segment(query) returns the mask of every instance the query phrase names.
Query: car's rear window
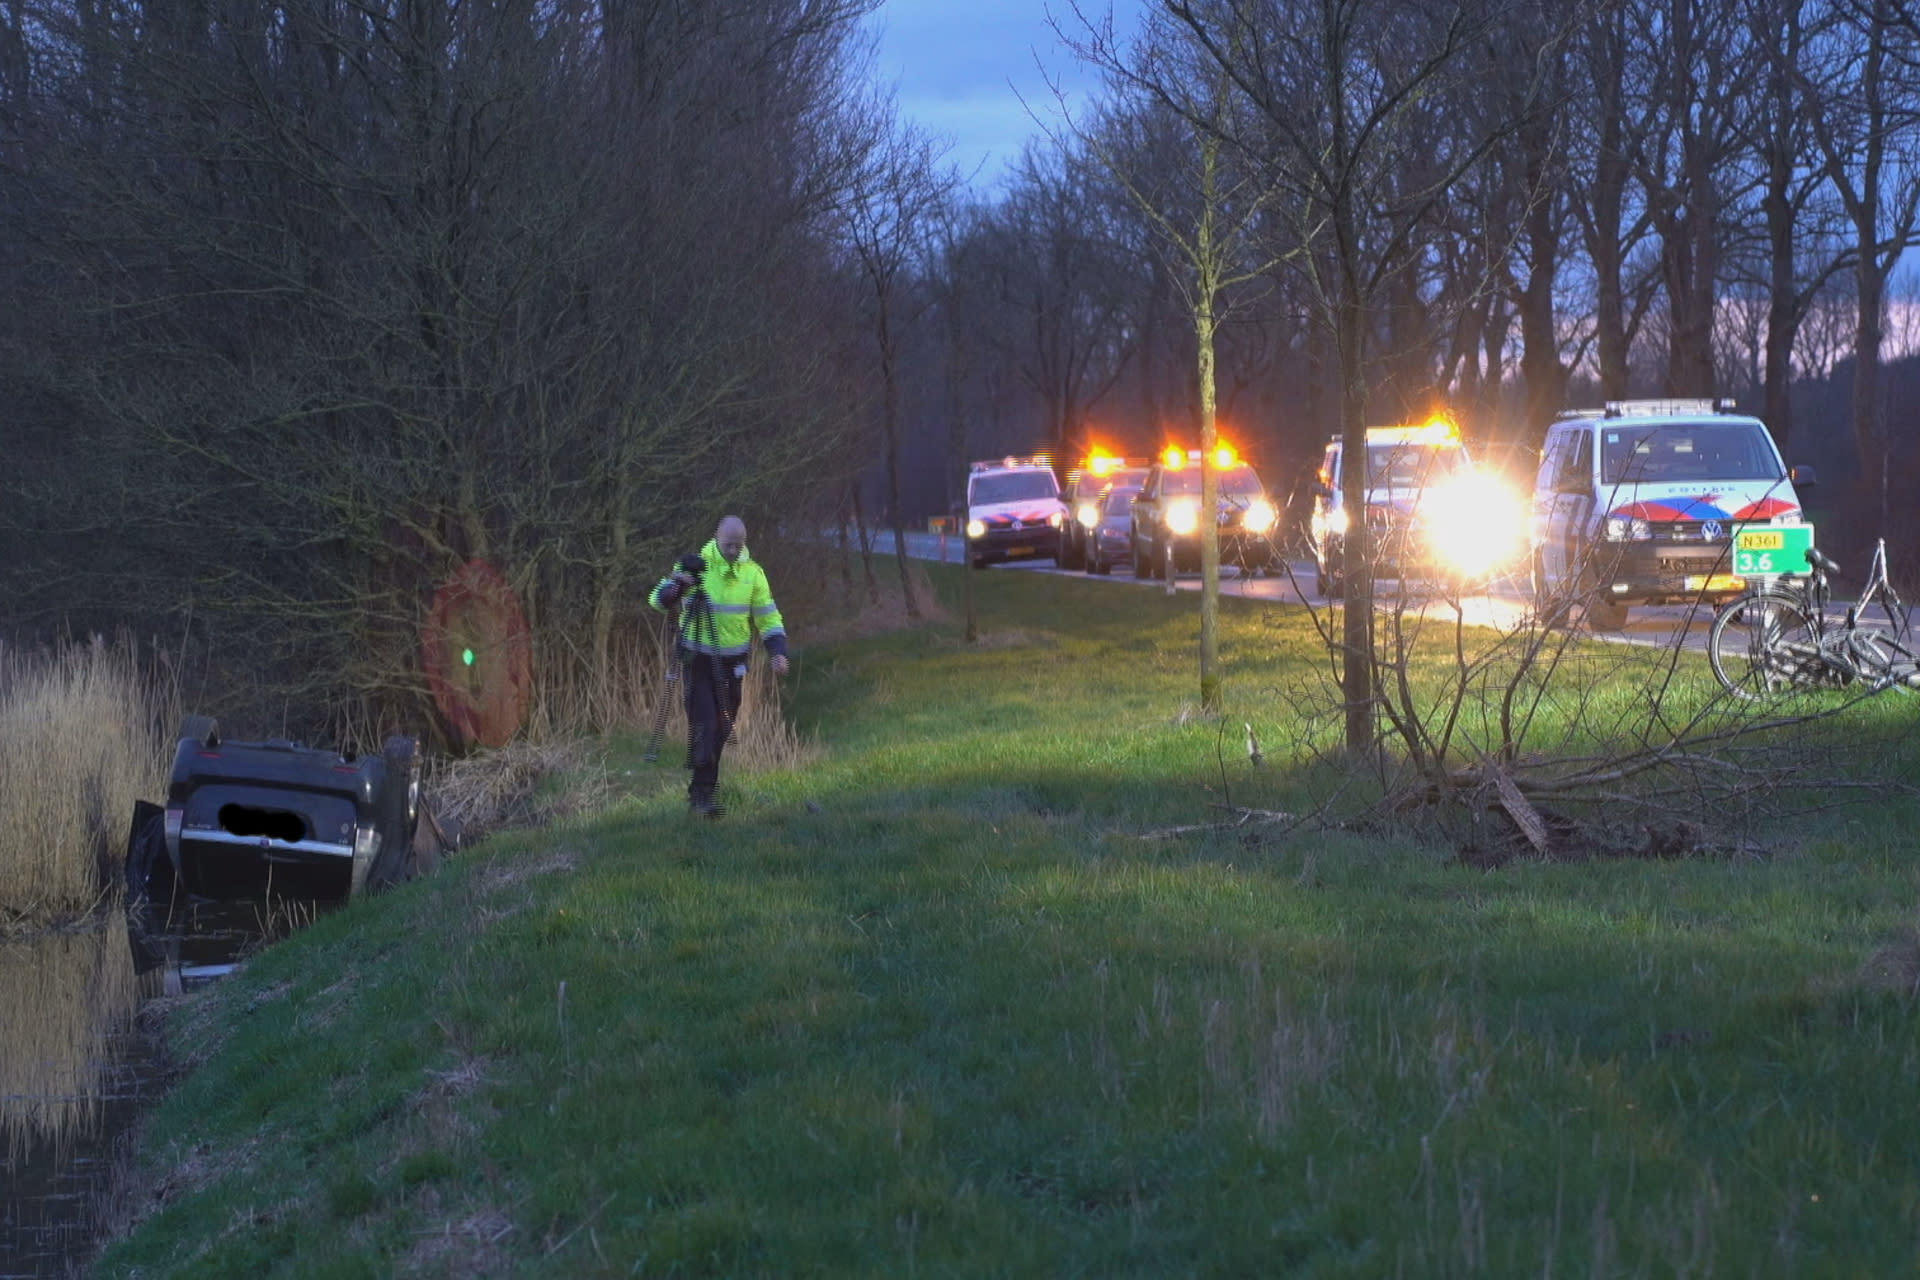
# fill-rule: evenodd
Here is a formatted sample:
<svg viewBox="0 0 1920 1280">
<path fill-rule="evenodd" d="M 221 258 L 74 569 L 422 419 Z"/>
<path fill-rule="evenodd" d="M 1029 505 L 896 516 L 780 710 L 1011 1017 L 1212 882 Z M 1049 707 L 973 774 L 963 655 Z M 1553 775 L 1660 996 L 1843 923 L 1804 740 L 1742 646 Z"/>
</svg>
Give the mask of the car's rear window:
<svg viewBox="0 0 1920 1280">
<path fill-rule="evenodd" d="M 1601 484 L 1704 481 L 1776 481 L 1784 477 L 1778 457 L 1763 427 L 1753 422 L 1700 421 L 1671 423 L 1606 425 L 1601 428 Z"/>
<path fill-rule="evenodd" d="M 1057 498 L 1058 488 L 1053 472 L 1045 470 L 1011 472 L 983 473 L 972 478 L 969 490 L 969 502 L 976 505 L 987 505 L 1015 501 Z"/>
<path fill-rule="evenodd" d="M 1238 466 L 1216 472 L 1219 493 L 1230 496 L 1249 496 L 1263 494 L 1263 488 L 1256 473 L 1249 466 Z M 1197 465 L 1163 473 L 1162 492 L 1179 495 L 1199 494 L 1201 486 L 1201 473 Z"/>
<path fill-rule="evenodd" d="M 1369 484 L 1374 487 L 1401 488 L 1417 488 L 1447 478 L 1466 463 L 1465 451 L 1457 445 L 1404 443 L 1369 443 Z"/>
</svg>

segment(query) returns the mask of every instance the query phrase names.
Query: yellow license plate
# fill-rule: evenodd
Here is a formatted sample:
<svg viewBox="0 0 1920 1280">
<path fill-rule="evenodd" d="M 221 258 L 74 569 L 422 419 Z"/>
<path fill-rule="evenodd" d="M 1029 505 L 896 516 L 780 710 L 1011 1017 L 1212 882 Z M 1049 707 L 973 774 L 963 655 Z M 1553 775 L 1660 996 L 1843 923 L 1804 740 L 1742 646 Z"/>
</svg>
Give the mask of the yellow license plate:
<svg viewBox="0 0 1920 1280">
<path fill-rule="evenodd" d="M 1694 575 L 1686 578 L 1686 589 L 1690 591 L 1709 592 L 1735 592 L 1744 589 L 1746 580 L 1736 575 Z"/>
<path fill-rule="evenodd" d="M 1785 538 L 1783 533 L 1775 531 L 1743 531 L 1736 535 L 1736 545 L 1739 550 L 1761 552 L 1784 550 Z"/>
<path fill-rule="evenodd" d="M 1034 548 L 1026 546 L 1016 546 L 1008 549 L 1007 553 L 1010 557 L 1030 555 L 1034 553 Z"/>
</svg>

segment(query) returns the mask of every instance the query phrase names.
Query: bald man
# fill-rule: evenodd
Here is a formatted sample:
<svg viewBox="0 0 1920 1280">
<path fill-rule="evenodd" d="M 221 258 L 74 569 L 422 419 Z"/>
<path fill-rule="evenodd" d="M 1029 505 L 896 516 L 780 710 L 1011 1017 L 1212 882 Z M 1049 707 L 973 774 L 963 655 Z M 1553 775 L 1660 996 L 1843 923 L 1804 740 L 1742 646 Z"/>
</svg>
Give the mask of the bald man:
<svg viewBox="0 0 1920 1280">
<path fill-rule="evenodd" d="M 737 717 L 753 639 L 757 632 L 775 674 L 785 675 L 789 666 L 786 631 L 763 570 L 748 554 L 745 524 L 738 516 L 726 516 L 698 557 L 685 557 L 650 593 L 650 605 L 664 612 L 679 608 L 678 649 L 689 731 L 687 766 L 692 773 L 687 796 L 690 813 L 716 819 L 723 813 L 716 797 L 720 759 Z"/>
</svg>

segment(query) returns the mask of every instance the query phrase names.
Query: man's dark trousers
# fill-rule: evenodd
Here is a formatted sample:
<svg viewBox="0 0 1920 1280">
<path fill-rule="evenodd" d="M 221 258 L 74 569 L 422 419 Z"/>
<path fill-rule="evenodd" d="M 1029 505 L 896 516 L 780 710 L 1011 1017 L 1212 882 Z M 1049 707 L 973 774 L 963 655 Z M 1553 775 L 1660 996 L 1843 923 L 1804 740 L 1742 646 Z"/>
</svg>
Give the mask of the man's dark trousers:
<svg viewBox="0 0 1920 1280">
<path fill-rule="evenodd" d="M 693 773 L 688 792 L 689 803 L 698 807 L 712 804 L 718 779 L 721 755 L 739 713 L 746 657 L 720 657 L 686 651 L 683 655 L 683 680 L 689 736 L 687 765 Z"/>
</svg>

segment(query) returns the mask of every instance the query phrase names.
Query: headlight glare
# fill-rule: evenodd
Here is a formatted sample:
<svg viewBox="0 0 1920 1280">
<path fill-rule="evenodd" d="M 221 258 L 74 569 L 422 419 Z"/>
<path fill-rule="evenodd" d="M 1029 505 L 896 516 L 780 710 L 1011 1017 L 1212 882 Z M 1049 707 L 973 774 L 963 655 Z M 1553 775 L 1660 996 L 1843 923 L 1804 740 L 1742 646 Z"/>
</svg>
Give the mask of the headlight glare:
<svg viewBox="0 0 1920 1280">
<path fill-rule="evenodd" d="M 966 528 L 967 536 L 972 539 L 978 539 L 984 537 L 988 529 L 982 520 L 975 518 L 968 521 Z"/>
<path fill-rule="evenodd" d="M 1191 499 L 1181 499 L 1170 504 L 1167 513 L 1167 526 L 1172 533 L 1179 535 L 1193 534 L 1198 528 L 1198 503 Z"/>
<path fill-rule="evenodd" d="M 1272 529 L 1277 522 L 1278 513 L 1272 504 L 1263 499 L 1255 499 L 1247 506 L 1242 519 L 1242 527 L 1249 532 L 1264 533 Z"/>
<path fill-rule="evenodd" d="M 1471 578 L 1491 573 L 1519 559 L 1527 543 L 1527 517 L 1523 505 L 1492 476 L 1468 474 L 1434 488 L 1423 496 L 1420 508 L 1421 521 L 1432 557 L 1442 566 Z"/>
</svg>

